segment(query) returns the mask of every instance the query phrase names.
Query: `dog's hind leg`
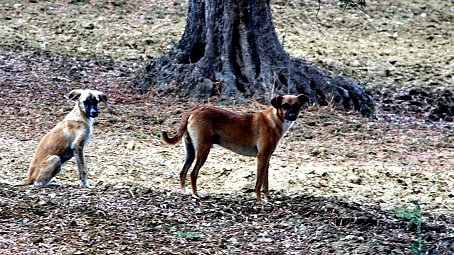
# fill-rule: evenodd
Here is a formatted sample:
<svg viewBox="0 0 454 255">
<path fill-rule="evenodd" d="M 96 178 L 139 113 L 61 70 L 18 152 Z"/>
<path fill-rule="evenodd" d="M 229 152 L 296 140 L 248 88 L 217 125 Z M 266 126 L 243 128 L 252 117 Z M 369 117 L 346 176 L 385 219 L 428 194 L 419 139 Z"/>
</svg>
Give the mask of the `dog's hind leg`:
<svg viewBox="0 0 454 255">
<path fill-rule="evenodd" d="M 200 169 L 204 164 L 207 158 L 211 148 L 211 144 L 210 141 L 208 142 L 201 142 L 197 145 L 200 147 L 196 147 L 196 162 L 194 167 L 191 173 L 191 184 L 192 192 L 193 196 L 197 197 L 197 181 L 198 173 Z"/>
<path fill-rule="evenodd" d="M 51 179 L 55 177 L 58 173 L 60 173 L 62 167 L 62 163 L 60 157 L 56 155 L 53 155 L 46 159 L 46 161 L 42 163 L 41 168 L 35 182 L 34 183 L 35 186 L 46 186 L 50 183 Z"/>
<path fill-rule="evenodd" d="M 184 194 L 189 193 L 186 189 L 185 184 L 187 173 L 189 169 L 194 161 L 195 157 L 195 151 L 194 146 L 189 135 L 185 135 L 187 136 L 184 139 L 184 144 L 186 156 L 185 154 L 185 161 L 183 166 L 180 172 L 180 185 L 181 189 Z"/>
</svg>

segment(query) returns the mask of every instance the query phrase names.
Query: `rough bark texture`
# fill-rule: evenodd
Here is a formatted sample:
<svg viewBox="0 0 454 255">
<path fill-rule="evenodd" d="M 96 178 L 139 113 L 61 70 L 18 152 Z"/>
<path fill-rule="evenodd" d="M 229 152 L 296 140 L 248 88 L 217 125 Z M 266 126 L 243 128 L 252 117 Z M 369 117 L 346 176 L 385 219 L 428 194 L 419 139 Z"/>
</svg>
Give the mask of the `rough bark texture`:
<svg viewBox="0 0 454 255">
<path fill-rule="evenodd" d="M 370 95 L 364 89 L 354 82 L 343 77 L 330 77 L 306 61 L 290 57 L 279 41 L 272 20 L 269 1 L 265 0 L 190 0 L 186 28 L 181 40 L 166 54 L 158 58 L 146 67 L 144 73 L 140 76 L 137 86 L 137 90 L 146 90 L 151 86 L 156 89 L 168 92 L 177 92 L 196 98 L 205 98 L 216 95 L 227 97 L 240 94 L 246 97 L 254 96 L 268 100 L 276 94 L 292 94 L 303 93 L 309 96 L 314 103 L 323 104 L 331 103 L 334 107 L 344 110 L 355 110 L 367 115 L 373 114 L 373 101 Z"/>
</svg>

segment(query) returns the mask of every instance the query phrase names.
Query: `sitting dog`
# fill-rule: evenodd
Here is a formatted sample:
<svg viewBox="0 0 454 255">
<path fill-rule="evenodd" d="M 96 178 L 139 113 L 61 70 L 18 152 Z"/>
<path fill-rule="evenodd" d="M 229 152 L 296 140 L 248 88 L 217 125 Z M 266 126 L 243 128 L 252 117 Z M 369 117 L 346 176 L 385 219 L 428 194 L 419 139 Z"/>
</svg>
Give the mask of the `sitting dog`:
<svg viewBox="0 0 454 255">
<path fill-rule="evenodd" d="M 183 192 L 185 192 L 185 181 L 188 170 L 196 158 L 195 165 L 191 173 L 191 186 L 193 195 L 197 197 L 197 189 L 196 185 L 198 173 L 205 162 L 213 144 L 219 145 L 241 155 L 257 157 L 257 177 L 255 191 L 257 200 L 261 200 L 261 191 L 262 187 L 265 197 L 269 199 L 268 178 L 269 160 L 279 141 L 294 123 L 301 108 L 309 102 L 309 98 L 302 94 L 298 96 L 289 95 L 276 97 L 271 100 L 271 107 L 259 112 L 248 114 L 239 114 L 216 107 L 210 106 L 197 106 L 185 114 L 180 121 L 178 133 L 171 139 L 166 132 L 162 132 L 162 140 L 167 144 L 176 144 L 184 137 L 184 144 L 186 153 L 185 162 L 180 173 L 180 185 Z"/>
<path fill-rule="evenodd" d="M 84 89 L 72 90 L 68 95 L 68 99 L 76 101 L 75 107 L 62 121 L 43 137 L 38 146 L 30 165 L 27 178 L 21 181 L 19 185 L 24 185 L 47 186 L 53 177 L 55 177 L 61 170 L 63 164 L 74 156 L 79 175 L 80 180 L 82 187 L 88 187 L 88 181 L 87 177 L 88 171 L 84 155 L 84 148 L 92 134 L 93 118 L 98 117 L 98 110 L 97 106 L 100 101 L 107 103 L 107 96 L 100 91 Z"/>
</svg>

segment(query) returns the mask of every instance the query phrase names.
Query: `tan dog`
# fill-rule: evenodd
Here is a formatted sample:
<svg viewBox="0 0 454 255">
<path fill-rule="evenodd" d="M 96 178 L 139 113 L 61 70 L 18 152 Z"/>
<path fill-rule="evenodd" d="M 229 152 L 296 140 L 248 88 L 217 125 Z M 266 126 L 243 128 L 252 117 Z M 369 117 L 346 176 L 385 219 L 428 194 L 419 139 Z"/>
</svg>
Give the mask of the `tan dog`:
<svg viewBox="0 0 454 255">
<path fill-rule="evenodd" d="M 285 96 L 278 96 L 272 99 L 270 107 L 260 112 L 249 114 L 240 114 L 228 111 L 217 107 L 209 106 L 199 106 L 194 108 L 185 114 L 180 121 L 178 133 L 173 138 L 169 138 L 167 132 L 162 132 L 162 140 L 168 144 L 176 144 L 184 137 L 184 142 L 186 153 L 185 163 L 180 173 L 180 186 L 185 193 L 185 181 L 187 173 L 193 162 L 196 159 L 195 165 L 191 173 L 191 186 L 193 195 L 197 197 L 197 189 L 196 185 L 198 173 L 205 162 L 213 144 L 217 144 L 239 154 L 247 156 L 253 156 L 258 158 L 257 167 L 257 179 L 255 187 L 256 198 L 261 201 L 261 191 L 262 187 L 266 198 L 270 198 L 268 186 L 268 173 L 270 157 L 276 148 L 279 141 L 290 128 L 296 119 L 301 107 L 305 105 L 309 102 L 309 98 L 302 94 L 298 96 L 287 95 Z"/>
<path fill-rule="evenodd" d="M 71 91 L 68 95 L 68 99 L 77 101 L 74 108 L 63 120 L 48 133 L 43 137 L 39 144 L 29 167 L 28 177 L 20 182 L 20 185 L 29 185 L 44 186 L 48 185 L 52 178 L 56 176 L 61 170 L 63 164 L 74 156 L 79 175 L 80 181 L 82 186 L 87 187 L 88 183 L 87 175 L 88 171 L 84 155 L 84 148 L 88 141 L 92 133 L 93 118 L 98 116 L 98 112 L 97 105 L 99 101 L 107 103 L 107 97 L 104 93 L 94 90 L 84 90 L 80 89 Z"/>
</svg>

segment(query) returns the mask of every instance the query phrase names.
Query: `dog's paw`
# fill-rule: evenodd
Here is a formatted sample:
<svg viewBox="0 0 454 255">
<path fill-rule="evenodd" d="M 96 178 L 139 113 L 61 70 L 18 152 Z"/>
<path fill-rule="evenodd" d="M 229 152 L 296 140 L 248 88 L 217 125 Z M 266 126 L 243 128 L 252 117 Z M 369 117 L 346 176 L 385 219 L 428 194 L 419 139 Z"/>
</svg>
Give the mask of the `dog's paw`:
<svg viewBox="0 0 454 255">
<path fill-rule="evenodd" d="M 80 185 L 79 186 L 83 188 L 89 188 L 92 186 L 90 186 L 88 181 L 81 181 Z"/>
<path fill-rule="evenodd" d="M 188 189 L 186 187 L 182 187 L 181 191 L 183 195 L 192 195 L 192 192 Z"/>
<path fill-rule="evenodd" d="M 265 197 L 265 198 L 261 200 L 262 205 L 272 205 L 273 204 L 271 200 L 270 199 Z"/>
</svg>

